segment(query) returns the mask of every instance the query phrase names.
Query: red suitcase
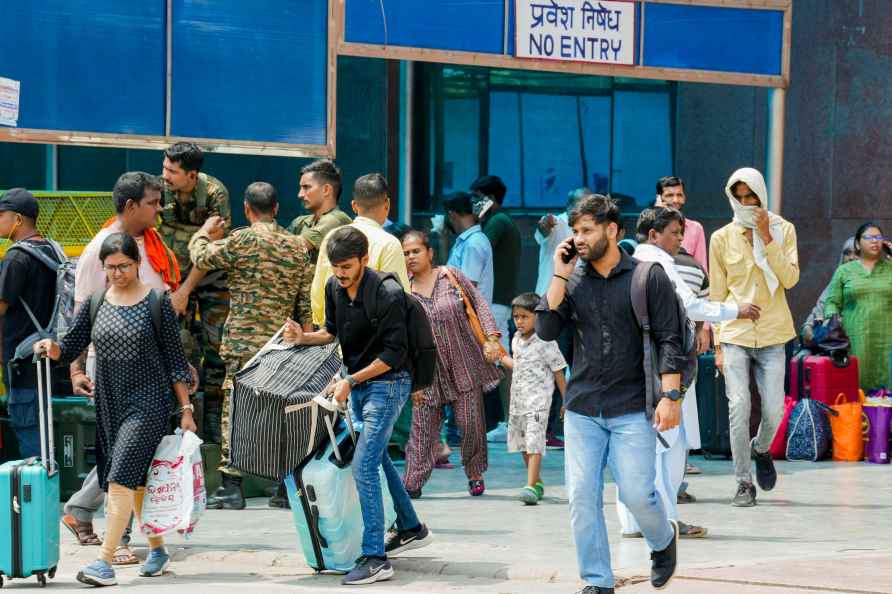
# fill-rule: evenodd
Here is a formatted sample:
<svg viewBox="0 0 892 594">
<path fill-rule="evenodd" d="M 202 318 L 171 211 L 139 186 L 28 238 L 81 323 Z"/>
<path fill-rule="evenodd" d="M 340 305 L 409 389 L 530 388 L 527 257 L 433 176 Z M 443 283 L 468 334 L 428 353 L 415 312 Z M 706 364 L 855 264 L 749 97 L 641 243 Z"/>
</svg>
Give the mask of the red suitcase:
<svg viewBox="0 0 892 594">
<path fill-rule="evenodd" d="M 848 402 L 858 402 L 859 383 L 858 358 L 850 354 L 843 362 L 835 361 L 832 357 L 811 355 L 804 357 L 798 356 L 793 358 L 790 364 L 790 388 L 791 396 L 798 399 L 808 393 L 810 398 L 820 401 L 829 406 L 833 405 L 838 395 L 842 392 Z"/>
</svg>

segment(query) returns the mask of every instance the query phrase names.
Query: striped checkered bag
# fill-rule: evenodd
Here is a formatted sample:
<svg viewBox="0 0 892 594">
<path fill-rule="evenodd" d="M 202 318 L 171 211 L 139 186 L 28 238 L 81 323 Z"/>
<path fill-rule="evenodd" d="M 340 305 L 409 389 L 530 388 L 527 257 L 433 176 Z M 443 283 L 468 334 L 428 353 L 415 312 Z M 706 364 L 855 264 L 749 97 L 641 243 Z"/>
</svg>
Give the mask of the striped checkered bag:
<svg viewBox="0 0 892 594">
<path fill-rule="evenodd" d="M 336 413 L 319 406 L 313 399 L 322 392 L 342 366 L 337 344 L 322 346 L 296 346 L 283 344 L 278 334 L 264 348 L 235 375 L 230 405 L 231 434 L 230 447 L 231 465 L 240 471 L 272 480 L 279 481 L 309 456 L 327 436 L 325 417 L 334 422 Z"/>
</svg>

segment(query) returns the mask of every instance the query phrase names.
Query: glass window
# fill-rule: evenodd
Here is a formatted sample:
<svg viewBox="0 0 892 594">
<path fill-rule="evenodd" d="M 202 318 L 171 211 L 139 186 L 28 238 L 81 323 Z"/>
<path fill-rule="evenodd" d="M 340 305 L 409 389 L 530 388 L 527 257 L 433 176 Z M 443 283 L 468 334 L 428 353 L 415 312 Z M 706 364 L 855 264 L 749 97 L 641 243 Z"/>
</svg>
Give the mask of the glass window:
<svg viewBox="0 0 892 594">
<path fill-rule="evenodd" d="M 599 193 L 614 193 L 620 200 L 624 212 L 638 211 L 651 201 L 655 179 L 673 172 L 671 116 L 673 87 L 666 82 L 577 75 L 498 69 L 420 64 L 421 107 L 416 113 L 415 139 L 423 158 L 416 160 L 415 210 L 422 211 L 437 208 L 436 198 L 451 191 L 467 189 L 475 178 L 486 173 L 500 176 L 508 188 L 505 207 L 541 211 L 564 208 L 568 192 L 584 184 Z"/>
</svg>

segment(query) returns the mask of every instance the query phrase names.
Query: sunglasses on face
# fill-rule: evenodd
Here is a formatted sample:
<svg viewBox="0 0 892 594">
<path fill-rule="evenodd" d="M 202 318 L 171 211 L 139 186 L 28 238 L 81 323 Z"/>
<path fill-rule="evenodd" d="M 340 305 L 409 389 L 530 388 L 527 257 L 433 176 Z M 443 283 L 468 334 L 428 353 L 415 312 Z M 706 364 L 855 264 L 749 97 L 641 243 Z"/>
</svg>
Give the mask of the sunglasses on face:
<svg viewBox="0 0 892 594">
<path fill-rule="evenodd" d="M 863 235 L 861 239 L 863 240 L 870 241 L 884 241 L 885 239 L 886 238 L 882 235 L 879 234 L 875 235 Z"/>
</svg>

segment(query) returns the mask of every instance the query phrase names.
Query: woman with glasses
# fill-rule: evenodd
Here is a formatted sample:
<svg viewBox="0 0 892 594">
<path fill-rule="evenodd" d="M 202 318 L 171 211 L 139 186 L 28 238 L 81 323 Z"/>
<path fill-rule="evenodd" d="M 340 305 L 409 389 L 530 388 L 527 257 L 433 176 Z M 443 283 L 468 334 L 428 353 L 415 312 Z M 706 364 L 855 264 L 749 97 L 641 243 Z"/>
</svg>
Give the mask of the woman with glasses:
<svg viewBox="0 0 892 594">
<path fill-rule="evenodd" d="M 884 385 L 890 387 L 890 350 L 892 346 L 892 262 L 886 256 L 892 245 L 876 223 L 865 223 L 858 228 L 854 240 L 856 259 L 840 266 L 836 271 L 830 285 L 830 291 L 824 314 L 828 318 L 835 313 L 841 314 L 843 326 L 851 341 L 851 353 L 859 358 L 860 386 L 865 391 Z"/>
<path fill-rule="evenodd" d="M 141 281 L 138 274 L 140 255 L 136 241 L 127 233 L 113 233 L 101 245 L 99 257 L 108 279 L 108 287 L 82 305 L 71 328 L 60 344 L 48 339 L 37 343 L 34 350 L 64 364 L 74 360 L 93 342 L 96 352 L 96 374 L 94 388 L 99 446 L 102 455 L 98 469 L 99 483 L 108 494 L 106 506 L 107 530 L 98 559 L 78 573 L 77 579 L 83 583 L 99 586 L 115 585 L 117 580 L 111 562 L 132 513 L 140 514 L 147 474 L 155 451 L 169 427 L 169 420 L 174 408 L 173 394 L 178 402 L 177 409 L 182 415 L 180 426 L 183 430 L 196 431 L 189 399 L 191 373 L 181 345 L 177 320 L 168 295 L 156 292 Z M 139 574 L 143 576 L 159 576 L 169 564 L 170 558 L 160 537 L 149 537 L 150 552 Z"/>
</svg>

